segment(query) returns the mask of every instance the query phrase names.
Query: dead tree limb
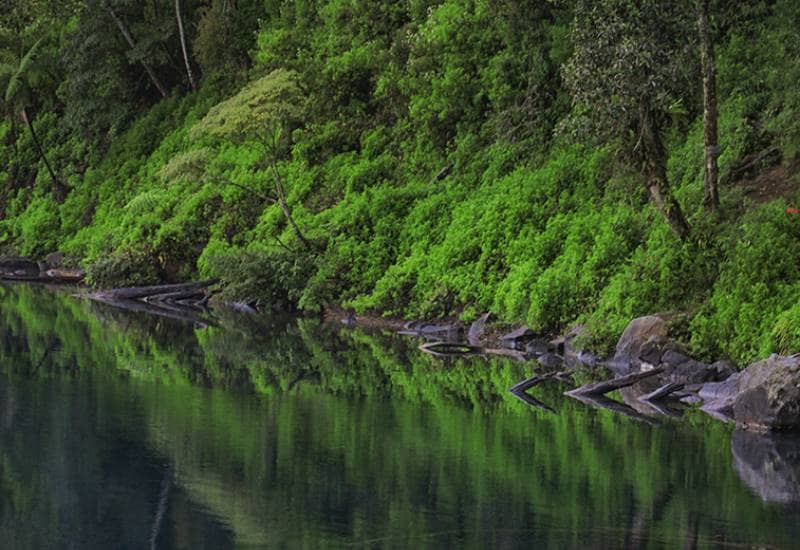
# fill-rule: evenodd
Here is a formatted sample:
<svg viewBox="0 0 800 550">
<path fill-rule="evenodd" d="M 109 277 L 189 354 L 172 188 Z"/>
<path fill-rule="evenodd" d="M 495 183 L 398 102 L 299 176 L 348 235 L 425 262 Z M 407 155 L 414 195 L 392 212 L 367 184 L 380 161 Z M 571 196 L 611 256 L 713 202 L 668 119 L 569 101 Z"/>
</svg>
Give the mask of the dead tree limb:
<svg viewBox="0 0 800 550">
<path fill-rule="evenodd" d="M 654 401 L 662 399 L 683 388 L 685 384 L 674 382 L 670 382 L 658 388 L 650 393 L 639 398 L 642 401 Z"/>
<path fill-rule="evenodd" d="M 121 288 L 97 292 L 89 295 L 90 298 L 97 299 L 101 299 L 105 301 L 124 300 L 140 300 L 160 295 L 166 295 L 200 290 L 216 284 L 218 280 L 213 279 L 204 281 L 189 283 L 159 285 L 149 286 Z"/>
<path fill-rule="evenodd" d="M 566 395 L 573 397 L 582 396 L 601 396 L 615 390 L 630 386 L 640 381 L 661 374 L 664 370 L 663 366 L 642 372 L 635 373 L 601 382 L 588 384 L 573 390 L 566 392 Z"/>
</svg>

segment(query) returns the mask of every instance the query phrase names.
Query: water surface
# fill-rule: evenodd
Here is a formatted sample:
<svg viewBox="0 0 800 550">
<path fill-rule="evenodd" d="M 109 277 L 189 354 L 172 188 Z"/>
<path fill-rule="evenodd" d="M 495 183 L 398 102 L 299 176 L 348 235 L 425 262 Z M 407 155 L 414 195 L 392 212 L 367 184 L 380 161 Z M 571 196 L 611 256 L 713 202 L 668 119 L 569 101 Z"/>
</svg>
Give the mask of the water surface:
<svg viewBox="0 0 800 550">
<path fill-rule="evenodd" d="M 800 536 L 800 454 L 796 441 L 739 434 L 694 412 L 678 422 L 657 418 L 647 423 L 562 398 L 560 384 L 537 388 L 535 396 L 557 409 L 552 414 L 518 401 L 505 390 L 532 371 L 532 366 L 499 360 L 443 361 L 418 352 L 413 341 L 395 336 L 344 330 L 307 319 L 245 318 L 230 312 L 217 312 L 210 323 L 200 324 L 126 312 L 34 286 L 0 286 L 0 545 L 4 548 L 373 548 L 444 547 L 477 548 L 640 548 L 797 547 Z"/>
</svg>

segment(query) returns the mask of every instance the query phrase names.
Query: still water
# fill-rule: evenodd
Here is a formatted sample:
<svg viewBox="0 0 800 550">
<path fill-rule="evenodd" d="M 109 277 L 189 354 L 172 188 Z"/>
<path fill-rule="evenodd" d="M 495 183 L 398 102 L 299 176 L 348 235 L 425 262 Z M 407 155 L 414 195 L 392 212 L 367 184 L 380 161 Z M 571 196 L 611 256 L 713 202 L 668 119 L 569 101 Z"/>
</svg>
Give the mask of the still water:
<svg viewBox="0 0 800 550">
<path fill-rule="evenodd" d="M 564 399 L 559 384 L 537 388 L 534 395 L 555 409 L 554 414 L 523 403 L 505 391 L 533 367 L 502 360 L 443 361 L 417 351 L 413 341 L 390 335 L 338 329 L 313 320 L 253 318 L 222 311 L 202 324 L 128 312 L 30 286 L 0 286 L 0 547 L 12 549 L 209 548 L 645 548 L 800 547 L 800 447 L 795 440 L 745 435 L 691 412 L 680 422 L 658 418 L 645 422 Z"/>
</svg>

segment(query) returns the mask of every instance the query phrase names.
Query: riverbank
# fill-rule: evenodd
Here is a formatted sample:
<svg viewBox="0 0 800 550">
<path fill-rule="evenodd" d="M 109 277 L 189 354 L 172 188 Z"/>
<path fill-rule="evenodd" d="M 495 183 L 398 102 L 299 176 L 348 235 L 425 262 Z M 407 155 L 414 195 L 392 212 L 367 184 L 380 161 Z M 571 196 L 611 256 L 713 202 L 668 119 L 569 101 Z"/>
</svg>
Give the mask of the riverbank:
<svg viewBox="0 0 800 550">
<path fill-rule="evenodd" d="M 649 316 L 632 320 L 620 337 L 613 354 L 606 357 L 598 356 L 584 348 L 582 334 L 587 328 L 578 325 L 556 338 L 546 338 L 524 326 L 506 333 L 503 326 L 489 324 L 490 314 L 485 314 L 468 325 L 455 321 L 428 322 L 360 316 L 336 307 L 325 309 L 322 320 L 339 327 L 387 330 L 424 340 L 419 349 L 436 357 L 499 356 L 536 364 L 534 375 L 513 385 L 508 391 L 533 406 L 549 409 L 529 393 L 534 386 L 555 378 L 574 385 L 573 377 L 577 372 L 595 379 L 564 394 L 592 406 L 610 409 L 620 414 L 637 417 L 643 408 L 660 415 L 680 414 L 676 405 L 702 405 L 701 410 L 722 421 L 735 423 L 740 428 L 759 431 L 800 431 L 800 354 L 788 357 L 773 355 L 738 372 L 727 360 L 707 364 L 692 358 L 685 346 L 670 338 L 670 316 Z M 211 289 L 218 281 L 113 289 L 83 293 L 84 297 L 130 311 L 166 317 L 208 327 L 211 323 L 205 309 L 215 292 Z M 23 275 L 21 268 L 40 265 L 24 258 L 0 258 L 0 265 L 18 281 Z M 219 301 L 217 305 L 256 314 L 250 306 Z M 607 393 L 619 391 L 624 404 L 607 398 Z M 41 282 L 42 277 L 31 272 L 27 282 Z M 605 381 L 596 381 L 603 373 L 614 375 Z"/>
</svg>

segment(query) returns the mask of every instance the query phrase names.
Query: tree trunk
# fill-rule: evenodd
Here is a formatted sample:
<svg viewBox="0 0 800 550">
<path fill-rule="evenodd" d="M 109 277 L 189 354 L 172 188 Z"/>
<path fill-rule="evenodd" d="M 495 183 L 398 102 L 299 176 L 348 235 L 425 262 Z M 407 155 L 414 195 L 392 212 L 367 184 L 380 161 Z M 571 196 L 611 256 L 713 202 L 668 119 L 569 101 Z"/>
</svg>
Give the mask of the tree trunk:
<svg viewBox="0 0 800 550">
<path fill-rule="evenodd" d="M 189 58 L 185 37 L 180 5 L 180 0 L 175 0 L 175 9 L 178 26 L 181 45 L 188 78 L 191 87 L 194 92 L 197 89 Z"/>
<path fill-rule="evenodd" d="M 60 202 L 64 200 L 66 190 L 56 175 L 51 165 L 48 160 L 39 140 L 31 120 L 28 115 L 26 108 L 23 108 L 20 114 L 21 118 L 28 128 L 35 146 L 40 157 L 47 169 L 53 183 L 53 190 L 57 200 Z"/>
<path fill-rule="evenodd" d="M 657 126 L 650 113 L 643 110 L 640 117 L 640 139 L 637 149 L 645 184 L 653 200 L 672 229 L 681 240 L 685 240 L 689 236 L 690 228 L 685 218 L 678 202 L 672 193 L 666 173 L 666 155 Z"/>
<path fill-rule="evenodd" d="M 296 235 L 303 245 L 307 250 L 311 248 L 311 244 L 304 236 L 294 219 L 289 206 L 286 200 L 281 178 L 274 161 L 272 161 L 271 166 L 275 182 L 277 201 L 280 207 Z"/>
<path fill-rule="evenodd" d="M 718 182 L 719 177 L 717 160 L 720 150 L 718 142 L 715 58 L 714 49 L 709 30 L 709 0 L 699 0 L 699 16 L 698 20 L 701 48 L 701 58 L 703 85 L 705 169 L 704 174 L 705 193 L 704 202 L 709 209 L 716 209 L 719 205 Z"/>
<path fill-rule="evenodd" d="M 124 23 L 117 15 L 109 4 L 104 4 L 107 10 L 117 25 L 124 38 L 133 50 L 136 46 L 135 41 Z M 141 63 L 152 82 L 158 90 L 162 97 L 166 97 L 168 95 L 166 89 L 160 81 L 155 73 L 148 63 L 142 60 Z"/>
</svg>

